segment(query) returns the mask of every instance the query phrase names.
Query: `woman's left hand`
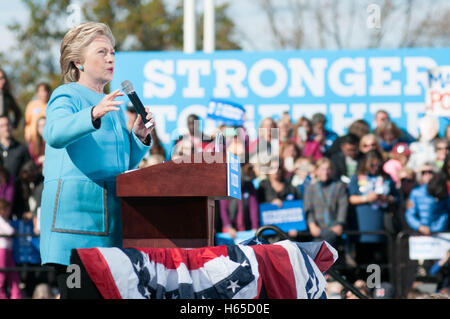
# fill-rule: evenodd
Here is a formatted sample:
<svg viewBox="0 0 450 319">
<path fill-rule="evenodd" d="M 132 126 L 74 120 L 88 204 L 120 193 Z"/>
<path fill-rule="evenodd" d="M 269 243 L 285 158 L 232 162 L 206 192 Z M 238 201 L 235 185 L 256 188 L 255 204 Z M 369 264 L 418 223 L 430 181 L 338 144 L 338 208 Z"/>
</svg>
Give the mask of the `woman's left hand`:
<svg viewBox="0 0 450 319">
<path fill-rule="evenodd" d="M 138 115 L 135 121 L 133 126 L 133 130 L 136 136 L 144 143 L 147 137 L 151 132 L 154 129 L 155 123 L 151 112 L 150 112 L 148 107 L 145 108 L 147 113 L 146 119 L 150 121 L 153 125 L 149 128 L 145 127 L 145 125 L 140 115 Z"/>
</svg>

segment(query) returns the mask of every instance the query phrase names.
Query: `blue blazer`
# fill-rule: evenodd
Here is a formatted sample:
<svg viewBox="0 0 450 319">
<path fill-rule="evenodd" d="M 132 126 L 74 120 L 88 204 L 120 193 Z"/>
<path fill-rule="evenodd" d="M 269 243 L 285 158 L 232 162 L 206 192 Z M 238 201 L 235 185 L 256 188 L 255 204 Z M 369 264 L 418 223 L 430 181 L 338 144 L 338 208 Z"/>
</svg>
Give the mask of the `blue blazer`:
<svg viewBox="0 0 450 319">
<path fill-rule="evenodd" d="M 55 89 L 49 101 L 46 111 L 47 122 L 43 132 L 46 143 L 44 169 L 44 186 L 41 207 L 41 254 L 42 264 L 48 263 L 69 264 L 71 249 L 78 248 L 122 246 L 122 236 L 120 200 L 116 196 L 116 176 L 124 171 L 136 168 L 150 147 L 145 145 L 132 133 L 127 130 L 124 111 L 112 111 L 101 118 L 99 129 L 93 126 L 91 115 L 92 108 L 100 102 L 104 95 L 97 93 L 82 85 L 75 83 L 62 85 Z"/>
<path fill-rule="evenodd" d="M 450 210 L 450 196 L 443 200 L 437 200 L 427 192 L 427 184 L 416 187 L 412 190 L 409 197 L 410 205 L 406 212 L 406 220 L 410 227 L 418 232 L 419 227 L 423 225 L 429 227 L 431 232 L 437 232 L 446 231 L 448 227 L 448 222 Z"/>
</svg>

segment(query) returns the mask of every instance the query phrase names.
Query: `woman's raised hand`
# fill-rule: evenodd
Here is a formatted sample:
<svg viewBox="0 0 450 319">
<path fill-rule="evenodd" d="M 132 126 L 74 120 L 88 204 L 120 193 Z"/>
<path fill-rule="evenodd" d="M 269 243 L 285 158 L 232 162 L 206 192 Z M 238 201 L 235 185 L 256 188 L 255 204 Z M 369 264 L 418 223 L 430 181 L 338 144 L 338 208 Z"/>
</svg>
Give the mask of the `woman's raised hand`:
<svg viewBox="0 0 450 319">
<path fill-rule="evenodd" d="M 123 101 L 115 101 L 115 98 L 119 97 L 124 95 L 124 93 L 119 91 L 121 90 L 119 89 L 118 89 L 106 95 L 105 96 L 99 103 L 99 104 L 94 107 L 92 111 L 92 116 L 94 121 L 102 117 L 111 111 L 117 111 L 121 109 L 117 106 L 122 105 Z"/>
</svg>

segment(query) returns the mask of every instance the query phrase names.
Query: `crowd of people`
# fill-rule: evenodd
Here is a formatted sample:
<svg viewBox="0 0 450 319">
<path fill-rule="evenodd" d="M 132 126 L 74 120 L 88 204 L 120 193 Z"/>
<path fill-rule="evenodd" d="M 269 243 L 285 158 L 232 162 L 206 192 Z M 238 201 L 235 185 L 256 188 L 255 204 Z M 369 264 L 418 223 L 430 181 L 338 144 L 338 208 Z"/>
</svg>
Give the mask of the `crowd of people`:
<svg viewBox="0 0 450 319">
<path fill-rule="evenodd" d="M 239 231 L 257 230 L 261 225 L 258 209 L 260 204 L 270 203 L 282 207 L 283 203 L 293 200 L 302 200 L 303 210 L 307 224 L 306 234 L 294 228 L 287 233 L 291 239 L 300 241 L 325 240 L 338 249 L 340 256 L 338 264 L 346 266 L 357 265 L 356 270 L 349 267 L 348 278 L 356 282 L 367 277 L 366 267 L 370 264 L 382 265 L 382 280 L 386 282 L 393 279 L 388 269 L 393 257 L 389 254 L 388 237 L 394 238 L 399 232 L 408 231 L 423 235 L 449 231 L 450 193 L 450 124 L 443 135 L 439 136 L 439 122 L 437 118 L 428 115 L 421 118 L 419 128 L 420 134 L 418 140 L 391 120 L 387 111 L 379 110 L 372 125 L 362 119 L 355 120 L 348 128 L 345 135 L 340 136 L 327 127 L 325 114 L 316 113 L 310 118 L 291 119 L 287 112 L 277 121 L 273 118 L 266 118 L 261 121 L 256 140 L 250 140 L 243 127 L 219 126 L 222 135 L 205 136 L 199 129 L 199 118 L 193 114 L 188 119 L 189 132 L 174 143 L 171 154 L 172 158 L 200 151 L 207 152 L 214 148 L 216 136 L 224 136 L 223 144 L 225 149 L 241 157 L 242 187 L 242 200 L 221 200 L 216 210 L 216 232 L 228 233 L 234 239 Z M 448 294 L 448 263 L 444 264 L 441 283 L 437 289 Z M 409 285 L 413 284 L 415 278 L 409 278 Z"/>
<path fill-rule="evenodd" d="M 338 249 L 340 256 L 338 263 L 345 264 L 353 262 L 357 265 L 389 263 L 387 239 L 383 232 L 394 235 L 403 230 L 412 230 L 424 235 L 448 231 L 450 204 L 450 124 L 442 137 L 439 133 L 437 119 L 425 115 L 420 122 L 420 136 L 418 140 L 390 120 L 388 112 L 381 110 L 376 113 L 373 126 L 362 119 L 356 120 L 349 126 L 345 135 L 340 136 L 327 127 L 325 114 L 318 113 L 309 118 L 292 119 L 287 112 L 277 121 L 272 117 L 261 120 L 256 140 L 251 140 L 242 127 L 220 126 L 222 148 L 241 157 L 242 199 L 220 200 L 216 206 L 216 232 L 228 233 L 234 239 L 239 231 L 256 230 L 260 227 L 259 204 L 269 203 L 282 207 L 284 202 L 302 199 L 307 229 L 306 234 L 294 228 L 288 232 L 290 238 L 296 240 L 325 240 Z M 34 98 L 26 107 L 23 115 L 12 94 L 6 73 L 0 69 L 0 269 L 24 265 L 39 266 L 41 262 L 39 254 L 39 232 L 40 204 L 43 187 L 43 166 L 45 155 L 44 127 L 46 122 L 45 111 L 52 90 L 47 83 L 38 83 Z M 216 135 L 209 136 L 200 131 L 200 117 L 191 114 L 187 121 L 188 132 L 173 143 L 171 150 L 166 151 L 159 141 L 156 130 L 152 130 L 153 146 L 139 166 L 143 167 L 197 152 L 206 152 L 214 149 Z M 39 284 L 46 282 L 45 272 L 28 272 L 0 271 L 0 298 L 12 298 L 31 297 L 36 288 L 43 289 Z M 441 292 L 449 292 L 448 257 L 437 272 L 445 274 L 439 288 Z M 137 116 L 130 105 L 126 112 L 130 131 Z M 348 276 L 355 281 L 367 278 L 365 268 Z M 21 141 L 14 137 L 16 131 L 24 121 L 24 135 Z M 363 232 L 358 235 L 346 235 L 348 230 Z M 390 280 L 388 273 L 383 271 L 383 281 Z"/>
</svg>

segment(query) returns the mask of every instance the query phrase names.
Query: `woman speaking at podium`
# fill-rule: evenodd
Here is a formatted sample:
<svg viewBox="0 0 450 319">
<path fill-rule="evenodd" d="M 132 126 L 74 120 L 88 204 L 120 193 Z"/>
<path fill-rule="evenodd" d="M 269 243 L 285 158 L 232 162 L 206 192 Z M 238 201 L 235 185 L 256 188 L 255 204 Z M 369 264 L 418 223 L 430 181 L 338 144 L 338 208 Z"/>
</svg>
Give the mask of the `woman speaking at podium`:
<svg viewBox="0 0 450 319">
<path fill-rule="evenodd" d="M 44 186 L 41 209 L 41 239 L 40 244 L 42 263 L 55 266 L 62 297 L 67 293 L 65 285 L 66 267 L 70 262 L 71 249 L 79 248 L 122 246 L 122 231 L 120 201 L 116 196 L 116 176 L 127 170 L 136 168 L 151 146 L 151 129 L 146 128 L 140 116 L 136 119 L 131 133 L 127 130 L 125 114 L 119 106 L 122 102 L 114 100 L 124 94 L 118 89 L 109 94 L 104 95 L 104 88 L 113 78 L 115 63 L 114 49 L 115 41 L 110 29 L 107 25 L 89 21 L 70 30 L 62 39 L 60 61 L 63 84 L 55 89 L 49 101 L 46 112 L 47 120 L 44 132 L 46 144 L 44 168 Z M 147 120 L 154 121 L 147 108 Z"/>
</svg>

